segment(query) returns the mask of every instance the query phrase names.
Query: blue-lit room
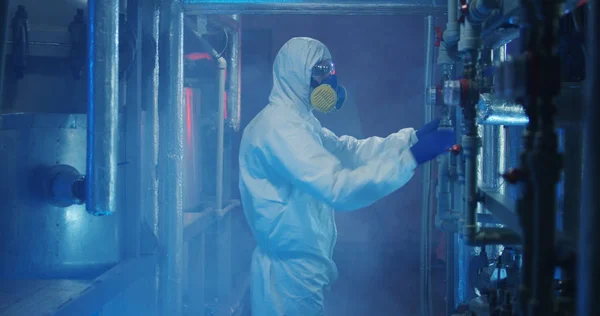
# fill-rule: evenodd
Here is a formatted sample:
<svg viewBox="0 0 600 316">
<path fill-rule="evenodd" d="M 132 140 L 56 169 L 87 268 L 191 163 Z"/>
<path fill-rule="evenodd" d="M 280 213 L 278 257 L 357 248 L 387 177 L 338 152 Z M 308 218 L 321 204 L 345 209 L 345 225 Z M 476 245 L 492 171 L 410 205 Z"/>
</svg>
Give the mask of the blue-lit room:
<svg viewBox="0 0 600 316">
<path fill-rule="evenodd" d="M 251 0 L 0 0 L 0 316 L 587 316 L 600 315 L 600 228 L 598 155 L 599 43 L 597 0 L 393 0 L 383 1 Z"/>
</svg>

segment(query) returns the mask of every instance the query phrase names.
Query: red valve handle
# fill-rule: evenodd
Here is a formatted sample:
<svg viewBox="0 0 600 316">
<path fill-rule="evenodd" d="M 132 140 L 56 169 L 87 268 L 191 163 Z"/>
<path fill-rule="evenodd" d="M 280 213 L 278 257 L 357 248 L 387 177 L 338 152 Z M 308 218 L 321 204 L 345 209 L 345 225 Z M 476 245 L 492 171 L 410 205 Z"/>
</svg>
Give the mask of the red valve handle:
<svg viewBox="0 0 600 316">
<path fill-rule="evenodd" d="M 462 146 L 459 144 L 455 144 L 449 149 L 447 150 L 451 153 L 455 155 L 457 155 L 461 153 L 462 151 Z"/>
<path fill-rule="evenodd" d="M 514 184 L 523 180 L 525 176 L 522 170 L 518 169 L 514 168 L 516 169 L 510 169 L 502 175 L 503 179 L 509 183 Z"/>
</svg>

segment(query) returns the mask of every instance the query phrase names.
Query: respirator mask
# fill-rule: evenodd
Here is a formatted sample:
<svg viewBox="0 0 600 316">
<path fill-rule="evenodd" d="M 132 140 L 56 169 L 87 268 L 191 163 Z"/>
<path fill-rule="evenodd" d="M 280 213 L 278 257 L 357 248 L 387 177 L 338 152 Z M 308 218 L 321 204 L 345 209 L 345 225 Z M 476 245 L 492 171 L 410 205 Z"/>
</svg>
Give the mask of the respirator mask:
<svg viewBox="0 0 600 316">
<path fill-rule="evenodd" d="M 330 60 L 324 60 L 313 67 L 311 77 L 311 90 L 310 101 L 313 108 L 321 112 L 327 113 L 332 111 L 341 109 L 346 99 L 346 90 L 343 86 L 338 84 L 334 63 Z"/>
</svg>

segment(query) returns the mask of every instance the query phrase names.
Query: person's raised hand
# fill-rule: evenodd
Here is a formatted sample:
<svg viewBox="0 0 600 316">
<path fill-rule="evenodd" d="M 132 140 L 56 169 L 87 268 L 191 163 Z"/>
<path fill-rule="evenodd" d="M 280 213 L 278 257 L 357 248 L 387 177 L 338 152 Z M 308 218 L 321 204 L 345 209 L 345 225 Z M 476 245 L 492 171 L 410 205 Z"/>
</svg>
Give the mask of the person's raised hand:
<svg viewBox="0 0 600 316">
<path fill-rule="evenodd" d="M 455 135 L 454 131 L 447 129 L 431 131 L 420 136 L 418 142 L 410 148 L 412 154 L 418 164 L 421 164 L 431 160 L 448 151 L 455 143 Z"/>
<path fill-rule="evenodd" d="M 416 135 L 419 140 L 421 140 L 422 136 L 434 131 L 437 131 L 438 128 L 440 123 L 440 119 L 436 119 L 426 124 L 422 127 L 416 131 Z"/>
</svg>

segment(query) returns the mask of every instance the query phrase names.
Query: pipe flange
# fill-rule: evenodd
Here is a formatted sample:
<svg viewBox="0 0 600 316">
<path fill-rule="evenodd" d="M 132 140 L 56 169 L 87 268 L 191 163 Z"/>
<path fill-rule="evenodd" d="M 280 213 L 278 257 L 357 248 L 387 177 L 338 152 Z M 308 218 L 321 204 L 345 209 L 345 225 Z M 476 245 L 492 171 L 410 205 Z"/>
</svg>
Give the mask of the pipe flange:
<svg viewBox="0 0 600 316">
<path fill-rule="evenodd" d="M 63 164 L 41 169 L 41 175 L 42 195 L 43 199 L 50 204 L 58 207 L 65 208 L 74 205 L 80 205 L 84 203 L 84 195 L 82 194 L 80 186 L 84 181 L 84 176 L 79 173 L 77 169 L 72 166 Z"/>
</svg>

